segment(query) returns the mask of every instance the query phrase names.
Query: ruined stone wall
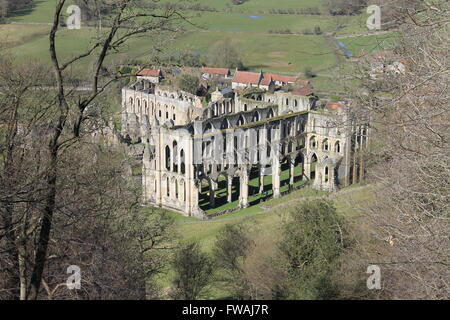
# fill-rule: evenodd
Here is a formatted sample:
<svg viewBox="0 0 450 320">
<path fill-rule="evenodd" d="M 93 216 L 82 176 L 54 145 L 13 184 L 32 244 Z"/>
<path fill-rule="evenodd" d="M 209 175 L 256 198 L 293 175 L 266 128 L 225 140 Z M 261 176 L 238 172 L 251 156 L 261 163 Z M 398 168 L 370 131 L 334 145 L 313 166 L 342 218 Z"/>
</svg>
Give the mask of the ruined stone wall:
<svg viewBox="0 0 450 320">
<path fill-rule="evenodd" d="M 281 196 L 280 185 L 281 165 L 290 167 L 289 187 L 294 185 L 295 167 L 302 166 L 301 179 L 313 180 L 313 187 L 321 190 L 334 191 L 349 184 L 352 143 L 352 129 L 345 125 L 346 116 L 344 111 L 316 110 L 314 98 L 281 92 L 256 94 L 244 97 L 222 98 L 204 107 L 200 107 L 196 98 L 173 90 L 154 87 L 127 88 L 123 90 L 123 114 L 126 131 L 141 137 L 145 145 L 143 160 L 143 204 L 153 205 L 180 212 L 187 216 L 204 217 L 204 213 L 199 205 L 202 186 L 208 187 L 209 206 L 215 206 L 219 184 L 226 180 L 227 202 L 233 202 L 232 184 L 239 186 L 239 207 L 243 208 L 249 205 L 249 188 L 250 172 L 258 172 L 260 193 L 264 192 L 264 176 L 271 174 L 273 197 Z"/>
</svg>

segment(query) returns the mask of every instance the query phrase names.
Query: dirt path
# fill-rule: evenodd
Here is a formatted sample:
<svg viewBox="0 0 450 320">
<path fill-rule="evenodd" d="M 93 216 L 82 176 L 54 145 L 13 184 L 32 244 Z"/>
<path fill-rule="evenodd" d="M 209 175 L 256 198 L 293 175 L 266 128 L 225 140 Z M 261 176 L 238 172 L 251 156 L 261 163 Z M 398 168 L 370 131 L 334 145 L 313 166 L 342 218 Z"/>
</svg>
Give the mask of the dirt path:
<svg viewBox="0 0 450 320">
<path fill-rule="evenodd" d="M 334 36 L 335 39 L 344 39 L 360 37 L 372 36 L 379 35 L 388 34 L 393 32 L 392 30 L 390 31 L 385 31 L 369 32 L 356 34 L 344 35 L 338 36 Z"/>
</svg>

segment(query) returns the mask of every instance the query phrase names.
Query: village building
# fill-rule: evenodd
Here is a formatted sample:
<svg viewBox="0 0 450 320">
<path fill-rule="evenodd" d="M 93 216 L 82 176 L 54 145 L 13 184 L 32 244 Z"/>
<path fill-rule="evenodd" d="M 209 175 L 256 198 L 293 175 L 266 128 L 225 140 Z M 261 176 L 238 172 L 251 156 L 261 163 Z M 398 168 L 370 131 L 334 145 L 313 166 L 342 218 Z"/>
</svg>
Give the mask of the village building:
<svg viewBox="0 0 450 320">
<path fill-rule="evenodd" d="M 237 70 L 236 71 L 232 80 L 232 89 L 240 89 L 249 87 L 253 87 L 260 88 L 266 90 L 272 90 L 276 86 L 280 87 L 284 86 L 288 84 L 294 84 L 298 79 L 294 77 L 272 74 L 268 73 L 266 74 L 261 71 L 258 73 L 241 71 Z"/>
<path fill-rule="evenodd" d="M 162 71 L 159 69 L 150 69 L 144 68 L 137 73 L 137 79 L 140 80 L 147 80 L 153 83 L 160 83 L 164 78 Z"/>
<path fill-rule="evenodd" d="M 231 77 L 231 73 L 230 69 L 226 68 L 217 68 L 207 67 L 203 67 L 202 70 L 202 75 L 203 79 L 207 80 L 208 79 L 230 79 Z"/>
</svg>

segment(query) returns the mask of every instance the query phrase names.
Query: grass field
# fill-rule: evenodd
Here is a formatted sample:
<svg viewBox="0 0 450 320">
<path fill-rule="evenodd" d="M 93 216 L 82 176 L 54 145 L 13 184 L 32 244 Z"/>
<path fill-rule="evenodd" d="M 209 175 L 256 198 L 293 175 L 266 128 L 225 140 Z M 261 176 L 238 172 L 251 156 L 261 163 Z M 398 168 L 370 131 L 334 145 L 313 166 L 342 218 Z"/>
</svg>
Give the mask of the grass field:
<svg viewBox="0 0 450 320">
<path fill-rule="evenodd" d="M 314 81 L 316 89 L 323 91 L 341 91 L 341 86 L 330 75 L 339 63 L 347 63 L 336 49 L 336 41 L 324 35 L 302 35 L 305 29 L 312 31 L 317 25 L 325 33 L 334 32 L 338 35 L 352 34 L 366 32 L 365 25 L 366 15 L 347 17 L 333 17 L 325 15 L 269 14 L 270 9 L 296 9 L 317 7 L 325 14 L 324 0 L 280 0 L 275 2 L 268 0 L 249 0 L 238 6 L 232 5 L 230 1 L 220 0 L 199 0 L 193 1 L 219 10 L 221 12 L 186 12 L 194 26 L 187 25 L 187 32 L 179 37 L 172 43 L 167 45 L 166 54 L 175 54 L 181 50 L 189 50 L 206 55 L 213 44 L 221 40 L 228 40 L 239 48 L 245 65 L 251 70 L 257 71 L 262 70 L 292 75 L 300 75 L 306 67 L 310 67 L 319 75 Z M 48 26 L 40 25 L 0 25 L 1 53 L 16 56 L 18 61 L 37 59 L 44 62 L 49 62 L 48 47 Z M 61 58 L 66 59 L 74 56 L 88 46 L 92 39 L 96 34 L 96 30 L 85 27 L 80 30 L 60 30 L 58 38 L 58 51 Z M 51 23 L 55 0 L 36 0 L 33 7 L 18 12 L 8 20 L 17 23 Z M 126 49 L 110 58 L 113 63 L 117 63 L 128 58 L 146 61 L 151 48 L 149 44 L 155 42 L 155 36 L 147 36 L 131 42 Z M 369 52 L 382 48 L 387 43 L 376 36 L 346 39 L 342 40 L 355 55 L 362 51 Z M 84 74 L 91 64 L 89 60 L 79 63 L 76 71 Z M 270 31 L 290 29 L 293 34 L 271 34 Z M 67 1 L 68 6 L 73 1 Z"/>
<path fill-rule="evenodd" d="M 55 8 L 56 0 L 33 0 L 33 4 L 31 7 L 16 11 L 14 15 L 9 19 L 10 21 L 19 22 L 46 23 L 51 23 L 53 20 L 53 13 Z M 65 8 L 66 8 L 75 2 L 71 0 L 67 0 L 65 4 Z M 62 11 L 65 12 L 65 10 Z"/>
</svg>

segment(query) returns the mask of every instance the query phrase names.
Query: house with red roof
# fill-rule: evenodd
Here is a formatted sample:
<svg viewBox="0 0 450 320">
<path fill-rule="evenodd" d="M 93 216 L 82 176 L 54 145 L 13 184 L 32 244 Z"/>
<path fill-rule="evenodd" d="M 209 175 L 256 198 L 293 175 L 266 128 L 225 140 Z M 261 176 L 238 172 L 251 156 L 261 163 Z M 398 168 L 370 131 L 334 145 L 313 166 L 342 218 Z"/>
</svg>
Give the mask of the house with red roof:
<svg viewBox="0 0 450 320">
<path fill-rule="evenodd" d="M 267 90 L 275 86 L 282 86 L 295 83 L 297 80 L 297 78 L 293 77 L 274 74 L 269 73 L 265 74 L 261 71 L 259 73 L 249 72 L 240 71 L 236 70 L 232 82 L 232 88 L 234 89 L 250 87 L 255 87 Z"/>
<path fill-rule="evenodd" d="M 232 89 L 241 89 L 249 87 L 259 87 L 264 77 L 262 71 L 259 73 L 240 71 L 236 70 L 232 82 Z"/>
<path fill-rule="evenodd" d="M 151 69 L 145 68 L 141 70 L 136 75 L 138 80 L 148 80 L 153 83 L 160 83 L 164 78 L 162 71 L 159 69 Z"/>
<path fill-rule="evenodd" d="M 273 80 L 275 84 L 275 85 L 282 86 L 295 83 L 297 80 L 297 78 L 295 77 L 285 76 L 283 75 L 269 74 L 264 75 L 267 77 L 271 77 Z"/>
<path fill-rule="evenodd" d="M 216 78 L 223 79 L 227 79 L 231 78 L 231 73 L 230 69 L 226 68 L 218 68 L 206 67 L 202 67 L 202 76 L 204 80 L 209 79 Z"/>
</svg>

